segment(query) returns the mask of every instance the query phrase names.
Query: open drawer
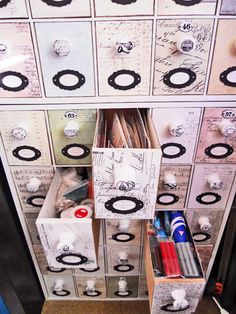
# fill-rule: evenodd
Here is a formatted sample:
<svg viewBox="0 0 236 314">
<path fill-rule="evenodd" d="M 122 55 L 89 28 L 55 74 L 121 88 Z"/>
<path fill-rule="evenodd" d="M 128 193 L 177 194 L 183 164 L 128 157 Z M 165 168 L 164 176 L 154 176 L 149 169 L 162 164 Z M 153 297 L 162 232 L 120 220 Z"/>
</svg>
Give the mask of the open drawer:
<svg viewBox="0 0 236 314">
<path fill-rule="evenodd" d="M 99 235 L 100 221 L 92 218 L 85 218 L 81 219 L 73 218 L 58 218 L 55 208 L 57 193 L 62 181 L 62 169 L 57 169 L 51 185 L 42 208 L 36 221 L 37 228 L 48 263 L 49 267 L 60 268 L 97 268 L 97 254 L 99 242 Z"/>
<path fill-rule="evenodd" d="M 133 109 L 128 109 L 124 110 L 99 110 L 92 153 L 93 174 L 96 218 L 116 218 L 145 219 L 152 218 L 154 215 L 160 166 L 162 153 L 151 117 L 149 111 L 140 111 Z M 138 136 L 140 140 L 138 145 L 134 145 Z M 135 120 L 136 127 L 131 121 Z M 108 141 L 110 137 L 113 141 Z"/>
</svg>

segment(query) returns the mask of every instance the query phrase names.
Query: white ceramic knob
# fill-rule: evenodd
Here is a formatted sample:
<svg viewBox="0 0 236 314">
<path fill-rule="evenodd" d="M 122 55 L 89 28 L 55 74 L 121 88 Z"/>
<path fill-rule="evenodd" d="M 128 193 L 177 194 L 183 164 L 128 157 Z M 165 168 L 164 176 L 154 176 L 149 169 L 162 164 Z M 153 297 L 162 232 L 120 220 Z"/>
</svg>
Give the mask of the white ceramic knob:
<svg viewBox="0 0 236 314">
<path fill-rule="evenodd" d="M 74 243 L 76 239 L 75 235 L 73 233 L 67 232 L 62 232 L 59 236 L 59 241 L 57 245 L 57 250 L 63 252 L 71 252 L 74 248 Z"/>
<path fill-rule="evenodd" d="M 171 135 L 175 137 L 179 137 L 183 135 L 185 133 L 185 129 L 184 124 L 182 120 L 176 119 L 176 120 L 169 123 L 169 131 Z"/>
<path fill-rule="evenodd" d="M 119 281 L 118 280 L 119 292 L 126 292 L 127 290 L 127 284 L 128 286 L 127 281 L 124 277 L 121 277 Z"/>
<path fill-rule="evenodd" d="M 87 285 L 86 290 L 91 290 L 89 291 L 94 290 L 95 286 L 95 280 L 87 280 Z"/>
<path fill-rule="evenodd" d="M 54 291 L 58 291 L 58 292 L 63 290 L 64 284 L 64 280 L 60 279 L 57 279 L 54 283 L 54 288 L 53 289 Z"/>
<path fill-rule="evenodd" d="M 7 57 L 11 52 L 11 46 L 9 42 L 5 40 L 0 40 L 0 57 L 1 59 Z"/>
<path fill-rule="evenodd" d="M 198 219 L 198 223 L 200 227 L 200 230 L 203 231 L 207 231 L 211 229 L 212 227 L 212 226 L 209 221 L 209 218 L 204 216 L 203 216 Z"/>
<path fill-rule="evenodd" d="M 64 57 L 68 55 L 69 55 L 69 54 L 71 50 L 71 44 L 69 40 L 63 39 L 59 39 L 55 41 L 53 45 L 53 49 L 56 54 L 60 57 Z"/>
<path fill-rule="evenodd" d="M 121 231 L 125 231 L 127 232 L 129 228 L 130 224 L 130 220 L 128 219 L 120 219 L 119 222 L 119 230 Z"/>
<path fill-rule="evenodd" d="M 218 125 L 219 130 L 223 136 L 229 137 L 235 135 L 236 131 L 236 125 L 234 124 L 230 121 L 226 119 L 223 119 Z"/>
<path fill-rule="evenodd" d="M 133 48 L 133 43 L 129 40 L 121 40 L 120 42 L 120 40 L 116 42 L 116 44 L 117 52 L 120 53 L 129 54 Z"/>
<path fill-rule="evenodd" d="M 123 264 L 128 262 L 128 253 L 125 251 L 120 251 L 119 254 L 119 261 L 122 265 Z"/>
<path fill-rule="evenodd" d="M 170 172 L 164 172 L 164 176 L 163 181 L 164 179 L 164 185 L 165 189 L 170 190 L 172 190 L 176 188 L 177 186 L 177 182 L 174 174 Z"/>
<path fill-rule="evenodd" d="M 28 128 L 24 125 L 20 126 L 18 126 L 12 129 L 12 134 L 15 139 L 20 140 L 21 140 L 25 139 L 28 133 Z"/>
<path fill-rule="evenodd" d="M 26 188 L 28 192 L 34 193 L 38 191 L 41 185 L 41 180 L 36 177 L 32 177 L 34 178 L 30 178 L 30 179 L 26 185 Z"/>
<path fill-rule="evenodd" d="M 186 295 L 186 291 L 183 289 L 177 289 L 173 291 L 172 290 L 171 296 L 172 296 L 174 300 L 173 305 L 174 308 L 179 309 L 183 309 L 187 307 L 188 305 L 188 301 L 185 299 Z"/>
<path fill-rule="evenodd" d="M 128 165 L 122 165 L 120 166 L 115 164 L 114 167 L 114 184 L 116 187 L 118 189 L 122 191 L 128 191 L 132 190 L 135 186 L 136 173 L 134 168 Z"/>
<path fill-rule="evenodd" d="M 189 35 L 184 35 L 186 36 L 181 36 L 177 41 L 176 46 L 179 52 L 186 54 L 190 54 L 191 53 L 195 50 L 196 46 L 196 40 L 193 36 Z"/>
<path fill-rule="evenodd" d="M 215 173 L 213 173 L 208 176 L 207 181 L 209 185 L 210 189 L 214 190 L 218 190 L 222 188 L 223 186 L 223 181 L 220 179 L 219 174 Z"/>
<path fill-rule="evenodd" d="M 70 121 L 69 120 L 64 128 L 64 135 L 67 137 L 71 138 L 77 136 L 79 132 L 79 123 L 77 121 L 71 120 Z"/>
</svg>

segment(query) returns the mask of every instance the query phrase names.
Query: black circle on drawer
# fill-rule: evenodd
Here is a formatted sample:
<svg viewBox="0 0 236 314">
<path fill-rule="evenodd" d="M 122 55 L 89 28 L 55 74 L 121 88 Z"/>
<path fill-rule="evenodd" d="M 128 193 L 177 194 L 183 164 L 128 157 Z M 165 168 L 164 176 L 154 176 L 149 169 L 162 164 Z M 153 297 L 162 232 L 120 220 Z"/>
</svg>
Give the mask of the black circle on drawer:
<svg viewBox="0 0 236 314">
<path fill-rule="evenodd" d="M 25 161 L 32 161 L 36 160 L 41 157 L 41 152 L 37 149 L 36 148 L 31 146 L 24 145 L 16 148 L 12 151 L 13 155 L 20 160 Z M 20 152 L 23 150 L 27 150 L 33 152 L 34 155 L 31 157 L 25 157 L 20 155 Z"/>
<path fill-rule="evenodd" d="M 219 194 L 212 192 L 207 192 L 203 193 L 197 196 L 196 199 L 197 202 L 204 205 L 211 205 L 216 203 L 221 200 L 221 196 Z M 212 196 L 213 198 L 213 200 L 209 201 L 204 201 L 204 198 L 208 196 Z"/>
<path fill-rule="evenodd" d="M 133 295 L 133 292 L 128 290 L 124 292 L 116 291 L 114 293 L 115 295 L 121 297 L 127 297 Z"/>
<path fill-rule="evenodd" d="M 58 0 L 60 1 L 56 0 L 41 0 L 45 3 L 50 6 L 59 7 L 65 6 L 71 3 L 73 1 L 71 0 Z"/>
<path fill-rule="evenodd" d="M 191 6 L 197 4 L 198 4 L 203 0 L 174 0 L 176 4 L 178 4 L 186 6 Z"/>
<path fill-rule="evenodd" d="M 53 292 L 52 292 L 54 295 L 62 297 L 67 296 L 71 294 L 70 291 L 63 289 L 59 291 L 53 290 Z"/>
<path fill-rule="evenodd" d="M 194 241 L 197 242 L 202 242 L 206 241 L 211 238 L 211 235 L 205 232 L 196 232 L 192 234 L 193 238 Z"/>
<path fill-rule="evenodd" d="M 185 154 L 186 150 L 186 148 L 182 145 L 178 143 L 170 142 L 169 143 L 163 144 L 161 147 L 164 159 L 165 158 L 167 158 L 172 159 L 177 158 Z M 165 149 L 170 148 L 168 147 L 173 147 L 179 149 L 179 153 L 178 151 L 177 153 L 172 155 L 165 153 Z"/>
<path fill-rule="evenodd" d="M 128 272 L 133 270 L 134 268 L 134 266 L 130 264 L 119 264 L 117 265 L 116 265 L 112 268 L 116 271 L 121 272 Z"/>
<path fill-rule="evenodd" d="M 17 92 L 25 89 L 25 87 L 27 87 L 29 83 L 28 78 L 22 74 L 18 72 L 12 71 L 8 71 L 0 73 L 0 87 L 7 91 Z M 9 76 L 13 76 L 17 77 L 21 81 L 20 85 L 14 87 L 12 86 L 8 86 L 4 84 L 3 80 Z"/>
<path fill-rule="evenodd" d="M 90 297 L 96 297 L 101 295 L 102 293 L 100 291 L 96 290 L 95 289 L 92 293 L 88 291 L 84 291 L 83 294 L 84 295 Z"/>
<path fill-rule="evenodd" d="M 0 3 L 0 8 L 7 6 L 7 4 L 11 2 L 11 0 L 1 0 Z"/>
<path fill-rule="evenodd" d="M 73 70 L 66 69 L 66 70 L 59 71 L 53 78 L 53 83 L 58 87 L 61 89 L 65 90 L 69 90 L 69 91 L 77 89 L 81 87 L 85 82 L 85 76 L 77 71 Z M 60 82 L 60 79 L 65 75 L 70 75 L 75 76 L 78 80 L 78 82 L 73 85 L 65 85 Z"/>
<path fill-rule="evenodd" d="M 27 199 L 27 203 L 32 206 L 37 207 L 42 207 L 42 204 L 35 203 L 34 201 L 38 199 L 39 200 L 43 200 L 43 201 L 45 200 L 45 196 L 39 195 L 34 195 L 32 196 Z"/>
<path fill-rule="evenodd" d="M 162 193 L 157 195 L 156 203 L 160 205 L 168 206 L 176 203 L 179 201 L 179 197 L 176 195 L 172 193 Z M 169 202 L 165 202 L 161 201 L 161 198 L 166 196 L 172 198 Z"/>
<path fill-rule="evenodd" d="M 228 144 L 224 143 L 216 143 L 211 145 L 205 149 L 205 153 L 208 157 L 212 158 L 219 159 L 225 158 L 231 155 L 234 151 L 233 147 Z M 226 150 L 226 152 L 224 154 L 218 155 L 212 153 L 212 150 L 216 148 L 225 148 Z"/>
<path fill-rule="evenodd" d="M 144 207 L 144 203 L 140 200 L 134 197 L 125 196 L 121 196 L 119 197 L 115 197 L 111 199 L 105 203 L 105 208 L 110 211 L 114 213 L 121 214 L 130 214 L 136 212 L 142 208 Z M 116 202 L 120 202 L 118 201 L 128 201 L 132 203 L 134 203 L 134 207 L 130 209 L 124 210 L 120 209 L 116 209 L 114 206 Z"/>
<path fill-rule="evenodd" d="M 73 143 L 64 147 L 61 152 L 62 152 L 62 154 L 68 158 L 73 159 L 82 159 L 86 157 L 90 154 L 90 149 L 86 146 L 82 144 Z M 82 153 L 78 155 L 74 155 L 70 153 L 70 150 L 75 148 L 76 149 L 81 149 L 82 151 Z"/>
<path fill-rule="evenodd" d="M 125 5 L 137 2 L 137 0 L 110 0 L 114 3 Z"/>
<path fill-rule="evenodd" d="M 224 85 L 232 87 L 236 87 L 236 81 L 232 81 L 229 79 L 229 75 L 233 73 L 233 71 L 235 76 L 236 74 L 236 66 L 232 66 L 234 67 L 230 67 L 224 71 L 220 74 L 220 80 Z"/>
<path fill-rule="evenodd" d="M 179 312 L 184 311 L 189 308 L 189 305 L 188 305 L 185 307 L 181 309 L 177 309 L 173 307 L 173 303 L 168 303 L 170 304 L 167 304 L 163 306 L 160 307 L 161 310 L 167 312 Z"/>
<path fill-rule="evenodd" d="M 127 242 L 131 241 L 136 237 L 132 234 L 127 232 L 118 232 L 120 233 L 113 234 L 112 237 L 113 240 L 119 242 Z"/>
<path fill-rule="evenodd" d="M 88 260 L 88 258 L 80 254 L 74 253 L 70 253 L 66 254 L 61 254 L 61 255 L 56 257 L 56 261 L 65 265 L 70 265 L 72 266 L 81 265 L 87 262 Z M 77 257 L 78 259 L 78 261 L 76 262 L 73 261 L 73 262 L 66 261 L 65 259 L 69 257 Z"/>
<path fill-rule="evenodd" d="M 46 271 L 54 273 L 60 273 L 65 271 L 67 269 L 63 268 L 52 268 L 48 266 L 46 267 Z"/>
<path fill-rule="evenodd" d="M 100 270 L 100 269 L 99 265 L 98 267 L 91 269 L 80 268 L 81 271 L 86 272 L 90 272 L 88 273 L 92 272 L 95 272 Z"/>
<path fill-rule="evenodd" d="M 185 68 L 178 68 L 171 70 L 167 73 L 164 75 L 163 79 L 164 85 L 165 83 L 168 87 L 180 89 L 191 85 L 196 79 L 196 73 L 189 69 Z M 185 82 L 181 83 L 176 83 L 172 82 L 173 76 L 180 73 L 186 74 L 188 75 L 188 79 Z"/>
<path fill-rule="evenodd" d="M 123 69 L 125 70 L 120 70 L 115 72 L 111 75 L 109 76 L 108 80 L 108 84 L 118 90 L 128 90 L 133 88 L 137 86 L 141 81 L 141 76 L 137 73 L 133 71 L 127 70 Z M 127 85 L 118 85 L 115 81 L 119 75 L 129 75 L 133 77 L 133 81 L 131 84 Z"/>
</svg>

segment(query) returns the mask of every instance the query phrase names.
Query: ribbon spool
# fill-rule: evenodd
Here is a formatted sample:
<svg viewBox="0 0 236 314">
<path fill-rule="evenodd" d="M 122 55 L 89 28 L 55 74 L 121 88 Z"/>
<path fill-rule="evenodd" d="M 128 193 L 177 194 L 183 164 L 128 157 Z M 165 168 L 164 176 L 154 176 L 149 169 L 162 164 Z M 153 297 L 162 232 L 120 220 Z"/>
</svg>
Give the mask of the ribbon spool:
<svg viewBox="0 0 236 314">
<path fill-rule="evenodd" d="M 177 212 L 175 213 L 172 212 L 171 215 L 172 220 L 171 223 L 171 235 L 176 243 L 182 242 L 186 242 L 188 241 L 187 236 L 185 220 L 184 221 L 183 215 Z"/>
<path fill-rule="evenodd" d="M 224 119 L 218 124 L 218 128 L 222 135 L 226 137 L 230 137 L 235 135 L 236 131 L 236 125 L 231 122 L 230 120 Z"/>
</svg>

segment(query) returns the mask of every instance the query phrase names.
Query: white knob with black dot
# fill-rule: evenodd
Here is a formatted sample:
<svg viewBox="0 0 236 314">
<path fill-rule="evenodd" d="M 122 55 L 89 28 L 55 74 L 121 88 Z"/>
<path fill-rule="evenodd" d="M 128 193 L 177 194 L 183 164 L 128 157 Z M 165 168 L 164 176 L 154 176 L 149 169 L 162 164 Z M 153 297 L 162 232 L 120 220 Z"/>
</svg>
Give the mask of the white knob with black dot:
<svg viewBox="0 0 236 314">
<path fill-rule="evenodd" d="M 61 57 L 65 57 L 69 55 L 71 51 L 71 44 L 69 40 L 65 39 L 57 39 L 59 40 L 55 40 L 55 42 L 53 44 L 53 50 L 57 56 Z"/>
<path fill-rule="evenodd" d="M 217 190 L 222 189 L 223 185 L 223 181 L 220 179 L 219 174 L 215 173 L 211 173 L 213 174 L 209 174 L 207 180 L 209 186 L 211 190 Z"/>
<path fill-rule="evenodd" d="M 74 244 L 76 240 L 76 238 L 74 234 L 69 232 L 62 232 L 59 236 L 59 241 L 57 245 L 57 250 L 61 252 L 68 253 L 74 250 Z"/>
<path fill-rule="evenodd" d="M 177 185 L 177 183 L 176 178 L 174 174 L 170 172 L 164 172 L 164 179 L 163 177 L 164 184 L 164 188 L 167 190 L 172 190 L 176 189 Z"/>
<path fill-rule="evenodd" d="M 208 217 L 204 216 L 203 216 L 199 218 L 198 221 L 199 226 L 201 231 L 209 231 L 212 227 L 212 225 L 211 225 Z"/>
<path fill-rule="evenodd" d="M 34 178 L 30 178 L 30 179 L 26 185 L 26 188 L 28 192 L 34 193 L 38 191 L 42 183 L 41 180 L 36 177 L 32 177 Z"/>
</svg>

